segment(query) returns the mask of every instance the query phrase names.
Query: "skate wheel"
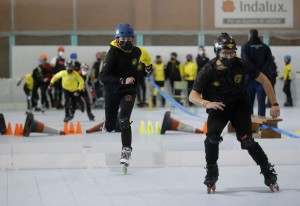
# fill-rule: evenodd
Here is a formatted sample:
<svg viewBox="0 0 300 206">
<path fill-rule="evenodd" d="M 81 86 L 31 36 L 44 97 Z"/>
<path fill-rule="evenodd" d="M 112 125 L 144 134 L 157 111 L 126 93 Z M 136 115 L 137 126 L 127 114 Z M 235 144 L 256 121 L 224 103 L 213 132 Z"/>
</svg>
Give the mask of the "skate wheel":
<svg viewBox="0 0 300 206">
<path fill-rule="evenodd" d="M 127 173 L 127 168 L 126 164 L 121 164 L 122 171 L 125 176 Z"/>
<path fill-rule="evenodd" d="M 215 192 L 216 188 L 215 184 L 214 186 L 208 186 L 207 189 L 207 193 L 210 194 L 211 192 Z"/>
</svg>

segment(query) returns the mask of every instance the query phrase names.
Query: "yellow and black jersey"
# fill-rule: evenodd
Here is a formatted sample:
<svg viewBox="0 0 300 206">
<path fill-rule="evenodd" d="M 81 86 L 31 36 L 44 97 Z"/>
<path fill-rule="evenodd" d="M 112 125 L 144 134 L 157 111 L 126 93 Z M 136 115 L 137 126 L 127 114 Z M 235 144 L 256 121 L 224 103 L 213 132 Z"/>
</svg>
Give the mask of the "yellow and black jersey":
<svg viewBox="0 0 300 206">
<path fill-rule="evenodd" d="M 74 92 L 78 90 L 83 90 L 84 88 L 84 81 L 80 74 L 76 71 L 74 70 L 70 73 L 69 74 L 66 70 L 62 70 L 53 76 L 50 83 L 53 84 L 54 84 L 54 82 L 61 78 L 62 80 L 62 85 L 63 89 L 67 90 L 71 92 Z"/>
<path fill-rule="evenodd" d="M 31 73 L 29 73 L 25 75 L 25 85 L 31 92 L 33 89 L 34 85 L 34 81 L 33 77 Z"/>
<path fill-rule="evenodd" d="M 108 52 L 103 65 L 103 68 L 100 73 L 100 81 L 104 84 L 104 88 L 106 92 L 110 93 L 114 92 L 115 93 L 137 92 L 137 69 L 139 62 L 143 63 L 147 66 L 151 65 L 151 58 L 148 52 L 143 48 L 135 46 L 129 51 L 125 51 L 121 49 L 117 41 L 115 40 L 110 43 L 110 49 Z M 129 85 L 122 85 L 119 78 L 126 78 L 128 77 L 134 77 L 136 80 L 135 84 Z"/>
<path fill-rule="evenodd" d="M 162 63 L 158 64 L 153 64 L 153 70 L 154 80 L 157 81 L 165 81 L 165 65 Z"/>
</svg>

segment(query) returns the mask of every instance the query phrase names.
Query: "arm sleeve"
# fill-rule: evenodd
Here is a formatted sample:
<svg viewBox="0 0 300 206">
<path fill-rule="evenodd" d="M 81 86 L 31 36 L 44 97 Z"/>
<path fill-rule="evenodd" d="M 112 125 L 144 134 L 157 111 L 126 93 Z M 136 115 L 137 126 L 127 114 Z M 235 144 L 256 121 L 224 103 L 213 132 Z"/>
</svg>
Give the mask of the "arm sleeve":
<svg viewBox="0 0 300 206">
<path fill-rule="evenodd" d="M 80 74 L 77 72 L 76 73 L 76 78 L 79 83 L 78 86 L 78 90 L 81 90 L 79 91 L 83 90 L 85 86 L 84 81 Z"/>
<path fill-rule="evenodd" d="M 53 84 L 59 79 L 62 78 L 62 72 L 64 71 L 60 71 L 60 72 L 54 75 L 51 80 L 50 83 Z"/>
<path fill-rule="evenodd" d="M 140 61 L 146 65 L 147 66 L 151 65 L 151 61 L 152 61 L 150 56 L 147 50 L 142 47 L 139 47 L 141 51 L 141 54 Z"/>
<path fill-rule="evenodd" d="M 107 54 L 107 55 L 104 62 L 103 67 L 100 73 L 100 81 L 105 85 L 120 85 L 120 77 L 115 75 L 113 72 L 117 64 L 116 64 L 118 60 L 117 59 L 117 51 L 111 48 Z"/>
</svg>

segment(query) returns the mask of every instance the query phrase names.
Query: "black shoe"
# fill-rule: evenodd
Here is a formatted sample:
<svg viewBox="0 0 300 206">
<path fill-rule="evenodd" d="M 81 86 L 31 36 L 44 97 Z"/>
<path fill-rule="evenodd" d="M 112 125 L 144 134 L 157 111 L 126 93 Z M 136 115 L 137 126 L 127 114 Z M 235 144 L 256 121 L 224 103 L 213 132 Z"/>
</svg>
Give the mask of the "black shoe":
<svg viewBox="0 0 300 206">
<path fill-rule="evenodd" d="M 89 113 L 88 116 L 90 121 L 94 121 L 95 120 L 95 116 L 91 113 Z"/>
<path fill-rule="evenodd" d="M 73 119 L 74 116 L 68 116 L 64 118 L 64 122 L 67 122 Z"/>
<path fill-rule="evenodd" d="M 284 102 L 284 107 L 293 107 L 293 104 L 288 102 L 286 102 L 285 104 Z"/>
<path fill-rule="evenodd" d="M 35 111 L 41 111 L 41 108 L 37 107 L 35 107 Z"/>
</svg>

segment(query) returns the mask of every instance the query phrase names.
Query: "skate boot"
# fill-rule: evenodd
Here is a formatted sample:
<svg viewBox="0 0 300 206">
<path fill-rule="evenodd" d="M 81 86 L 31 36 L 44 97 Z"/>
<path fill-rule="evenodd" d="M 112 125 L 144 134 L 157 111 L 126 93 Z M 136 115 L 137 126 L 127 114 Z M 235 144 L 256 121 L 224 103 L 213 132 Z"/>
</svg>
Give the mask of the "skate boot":
<svg viewBox="0 0 300 206">
<path fill-rule="evenodd" d="M 122 168 L 123 172 L 123 174 L 127 174 L 127 168 L 130 164 L 130 161 L 132 149 L 128 147 L 123 147 L 122 149 L 121 158 L 119 162 Z"/>
<path fill-rule="evenodd" d="M 95 116 L 91 113 L 88 113 L 88 117 L 90 121 L 94 121 L 95 120 Z"/>
<path fill-rule="evenodd" d="M 74 114 L 71 113 L 70 115 L 65 117 L 64 120 L 64 122 L 68 122 L 74 118 Z"/>
<path fill-rule="evenodd" d="M 274 168 L 274 165 L 272 165 L 269 163 L 266 165 L 260 166 L 261 168 L 261 174 L 263 174 L 265 179 L 264 182 L 266 186 L 268 186 L 271 192 L 279 191 L 279 187 L 277 183 L 277 174 Z"/>
<path fill-rule="evenodd" d="M 205 177 L 205 179 L 204 183 L 207 187 L 207 192 L 209 195 L 212 191 L 214 192 L 216 188 L 216 187 L 215 183 L 217 182 L 219 174 L 218 169 L 218 165 L 216 164 L 207 164 L 205 170 L 206 168 L 207 174 Z"/>
</svg>

